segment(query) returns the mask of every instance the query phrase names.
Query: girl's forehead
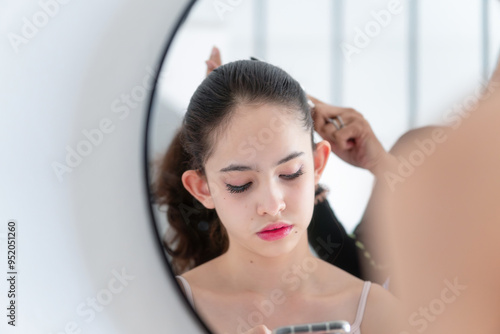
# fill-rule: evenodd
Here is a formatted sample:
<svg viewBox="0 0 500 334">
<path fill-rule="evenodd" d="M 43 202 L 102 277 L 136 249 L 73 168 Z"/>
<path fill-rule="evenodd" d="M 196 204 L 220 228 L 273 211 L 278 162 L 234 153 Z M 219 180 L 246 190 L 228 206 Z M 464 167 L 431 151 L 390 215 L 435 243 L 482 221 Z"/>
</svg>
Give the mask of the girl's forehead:
<svg viewBox="0 0 500 334">
<path fill-rule="evenodd" d="M 240 134 L 243 129 L 246 134 L 253 132 L 258 133 L 275 132 L 273 133 L 281 132 L 283 128 L 291 126 L 295 123 L 300 124 L 300 112 L 293 110 L 286 106 L 277 104 L 247 104 L 238 106 L 228 120 L 224 133 L 230 135 Z"/>
<path fill-rule="evenodd" d="M 311 150 L 311 141 L 310 130 L 305 129 L 298 116 L 283 107 L 261 105 L 259 106 L 247 106 L 252 110 L 239 109 L 232 119 L 226 124 L 225 129 L 214 141 L 211 153 L 207 161 L 207 168 L 219 169 L 233 163 L 256 166 L 264 166 L 275 162 L 278 157 L 286 156 L 294 152 L 302 152 L 306 153 Z"/>
</svg>

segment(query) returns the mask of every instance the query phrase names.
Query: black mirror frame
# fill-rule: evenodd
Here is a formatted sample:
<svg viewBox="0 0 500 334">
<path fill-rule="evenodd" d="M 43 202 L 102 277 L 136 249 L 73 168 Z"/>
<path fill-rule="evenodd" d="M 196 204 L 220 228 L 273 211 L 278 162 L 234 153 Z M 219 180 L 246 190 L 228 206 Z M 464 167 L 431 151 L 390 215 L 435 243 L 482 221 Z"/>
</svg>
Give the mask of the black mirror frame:
<svg viewBox="0 0 500 334">
<path fill-rule="evenodd" d="M 155 74 L 154 85 L 149 97 L 148 110 L 146 114 L 145 126 L 143 134 L 143 161 L 142 165 L 145 184 L 145 191 L 148 199 L 149 219 L 152 225 L 152 230 L 158 251 L 160 252 L 171 283 L 175 286 L 178 293 L 184 301 L 184 305 L 191 313 L 193 317 L 197 320 L 200 327 L 204 329 L 206 333 L 213 334 L 205 323 L 194 309 L 187 299 L 176 281 L 175 274 L 166 255 L 161 238 L 154 212 L 153 201 L 153 195 L 151 187 L 151 181 L 149 157 L 150 155 L 150 141 L 151 123 L 154 101 L 161 72 L 172 43 L 178 31 L 187 18 L 197 0 L 191 0 L 182 12 L 182 14 L 175 24 L 174 28 L 168 38 L 165 46 L 160 56 L 158 69 Z"/>
</svg>

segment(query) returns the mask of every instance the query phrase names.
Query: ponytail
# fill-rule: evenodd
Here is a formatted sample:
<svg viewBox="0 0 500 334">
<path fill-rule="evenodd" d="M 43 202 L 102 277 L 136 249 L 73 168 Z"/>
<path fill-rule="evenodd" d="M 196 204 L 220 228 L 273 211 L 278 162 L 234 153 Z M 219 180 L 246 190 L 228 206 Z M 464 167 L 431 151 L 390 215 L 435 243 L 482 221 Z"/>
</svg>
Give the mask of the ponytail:
<svg viewBox="0 0 500 334">
<path fill-rule="evenodd" d="M 160 207 L 167 206 L 166 215 L 170 226 L 163 238 L 163 244 L 168 254 L 172 256 L 172 268 L 179 275 L 220 255 L 227 251 L 229 244 L 229 240 L 225 229 L 221 223 L 214 209 L 207 209 L 184 188 L 181 178 L 183 173 L 190 169 L 190 157 L 182 145 L 182 130 L 178 130 L 169 148 L 159 164 L 159 171 L 153 185 L 153 191 L 156 204 Z"/>
</svg>

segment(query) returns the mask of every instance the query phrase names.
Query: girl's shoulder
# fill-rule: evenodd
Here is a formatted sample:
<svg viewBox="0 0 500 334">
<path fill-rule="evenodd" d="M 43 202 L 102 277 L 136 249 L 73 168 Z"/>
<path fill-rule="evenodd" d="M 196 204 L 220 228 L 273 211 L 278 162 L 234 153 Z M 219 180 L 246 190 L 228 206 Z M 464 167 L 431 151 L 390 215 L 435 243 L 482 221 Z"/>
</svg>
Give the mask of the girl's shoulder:
<svg viewBox="0 0 500 334">
<path fill-rule="evenodd" d="M 318 262 L 318 275 L 316 275 L 322 279 L 318 284 L 323 289 L 330 287 L 334 290 L 339 290 L 349 292 L 355 294 L 360 291 L 363 287 L 364 281 L 353 275 L 335 266 L 330 263 L 318 258 L 317 260 Z"/>
<path fill-rule="evenodd" d="M 182 277 L 186 279 L 193 288 L 198 289 L 206 289 L 213 290 L 218 282 L 217 275 L 213 274 L 217 272 L 217 258 L 215 258 L 186 272 L 182 274 Z"/>
<path fill-rule="evenodd" d="M 363 328 L 371 333 L 400 333 L 402 328 L 400 324 L 401 317 L 399 315 L 402 309 L 399 300 L 391 293 L 376 283 L 372 283 L 370 289 L 368 296 L 362 325 L 361 326 L 363 333 Z"/>
<path fill-rule="evenodd" d="M 363 308 L 363 315 L 359 320 L 361 327 L 361 333 L 400 333 L 402 328 L 398 323 L 401 317 L 398 316 L 401 309 L 399 300 L 391 293 L 378 284 L 374 283 L 367 284 L 366 282 L 326 262 L 317 268 L 322 268 L 324 277 L 329 277 L 330 281 L 326 279 L 318 285 L 323 289 L 330 290 L 333 298 L 348 306 L 353 315 L 359 313 L 360 307 Z M 364 298 L 363 297 L 363 289 L 366 289 Z M 336 280 L 331 279 L 335 276 Z M 366 284 L 369 286 L 367 290 Z M 365 299 L 363 303 L 362 299 Z"/>
</svg>

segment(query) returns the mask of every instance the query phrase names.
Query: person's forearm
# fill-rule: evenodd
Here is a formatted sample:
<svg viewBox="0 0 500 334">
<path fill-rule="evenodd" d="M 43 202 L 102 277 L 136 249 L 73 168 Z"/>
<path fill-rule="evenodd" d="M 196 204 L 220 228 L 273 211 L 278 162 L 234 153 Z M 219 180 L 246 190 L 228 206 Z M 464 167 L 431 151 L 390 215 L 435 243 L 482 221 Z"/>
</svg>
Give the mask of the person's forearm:
<svg viewBox="0 0 500 334">
<path fill-rule="evenodd" d="M 381 158 L 379 162 L 375 164 L 372 168 L 369 169 L 372 174 L 374 175 L 377 180 L 381 180 L 389 173 L 397 173 L 399 162 L 397 158 L 389 152 L 385 152 L 385 153 Z"/>
</svg>

